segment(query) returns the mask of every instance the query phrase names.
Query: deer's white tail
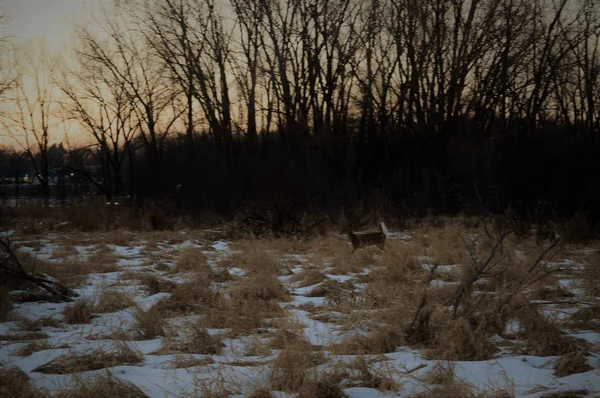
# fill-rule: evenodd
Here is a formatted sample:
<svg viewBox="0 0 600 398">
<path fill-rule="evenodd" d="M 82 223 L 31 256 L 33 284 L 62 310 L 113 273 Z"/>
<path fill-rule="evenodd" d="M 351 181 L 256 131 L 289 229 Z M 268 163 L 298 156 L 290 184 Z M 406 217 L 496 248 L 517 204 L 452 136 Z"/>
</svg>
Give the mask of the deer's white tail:
<svg viewBox="0 0 600 398">
<path fill-rule="evenodd" d="M 380 225 L 381 232 L 387 237 L 389 233 L 389 232 L 384 222 L 382 221 Z"/>
</svg>

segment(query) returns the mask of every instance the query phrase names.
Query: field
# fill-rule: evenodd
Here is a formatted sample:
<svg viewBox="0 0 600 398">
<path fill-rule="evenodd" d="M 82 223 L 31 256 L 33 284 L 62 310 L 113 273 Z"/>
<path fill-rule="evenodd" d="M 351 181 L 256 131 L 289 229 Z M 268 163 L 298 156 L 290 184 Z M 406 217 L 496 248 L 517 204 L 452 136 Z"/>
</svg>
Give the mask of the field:
<svg viewBox="0 0 600 398">
<path fill-rule="evenodd" d="M 530 231 L 520 233 L 482 220 L 439 218 L 401 230 L 391 227 L 384 252 L 373 247 L 353 252 L 347 237 L 336 232 L 308 239 L 255 239 L 223 229 L 140 232 L 117 231 L 109 232 L 50 231 L 40 234 L 17 230 L 5 233 L 28 272 L 54 277 L 78 295 L 70 303 L 51 299 L 32 286 L 15 286 L 2 292 L 0 335 L 0 397 L 86 397 L 95 396 L 152 397 L 406 397 L 567 397 L 600 396 L 600 243 L 577 244 L 548 241 L 540 243 Z"/>
</svg>

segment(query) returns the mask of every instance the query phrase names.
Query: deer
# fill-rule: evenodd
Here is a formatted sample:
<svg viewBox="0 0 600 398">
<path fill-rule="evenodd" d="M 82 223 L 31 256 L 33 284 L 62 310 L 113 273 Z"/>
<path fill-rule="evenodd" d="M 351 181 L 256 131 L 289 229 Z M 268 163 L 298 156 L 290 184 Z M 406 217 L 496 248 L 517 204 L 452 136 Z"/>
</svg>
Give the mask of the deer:
<svg viewBox="0 0 600 398">
<path fill-rule="evenodd" d="M 380 250 L 384 250 L 384 246 L 387 239 L 387 235 L 388 231 L 383 221 L 380 224 L 380 231 L 373 231 L 355 232 L 351 230 L 351 226 L 346 230 L 346 234 L 349 238 L 352 245 L 353 249 L 352 253 L 359 249 L 374 246 L 378 247 Z"/>
</svg>

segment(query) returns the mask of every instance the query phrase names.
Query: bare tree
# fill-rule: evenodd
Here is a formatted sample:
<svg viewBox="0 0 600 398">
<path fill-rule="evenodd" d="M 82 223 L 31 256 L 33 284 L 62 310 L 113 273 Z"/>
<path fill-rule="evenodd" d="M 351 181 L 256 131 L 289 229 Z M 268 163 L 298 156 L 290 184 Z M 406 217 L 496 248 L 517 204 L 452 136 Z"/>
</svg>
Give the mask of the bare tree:
<svg viewBox="0 0 600 398">
<path fill-rule="evenodd" d="M 67 98 L 62 107 L 65 119 L 69 121 L 74 121 L 94 139 L 98 149 L 103 178 L 103 183 L 100 187 L 108 200 L 113 200 L 114 196 L 123 194 L 124 188 L 124 173 L 123 166 L 127 151 L 132 145 L 132 140 L 138 128 L 138 121 L 135 117 L 134 103 L 130 101 L 124 81 L 109 79 L 87 63 L 80 59 L 76 67 L 70 68 L 63 64 L 58 85 Z M 83 173 L 85 170 L 76 170 Z"/>
<path fill-rule="evenodd" d="M 168 0 L 160 3 L 145 2 L 141 14 L 136 20 L 144 26 L 143 31 L 147 43 L 154 51 L 161 64 L 165 66 L 185 97 L 187 105 L 187 134 L 189 143 L 193 141 L 194 122 L 193 111 L 194 99 L 199 103 L 211 132 L 214 136 L 217 149 L 222 152 L 229 152 L 232 138 L 232 118 L 228 79 L 230 56 L 229 44 L 231 34 L 225 29 L 222 17 L 212 1 Z"/>
<path fill-rule="evenodd" d="M 75 34 L 78 40 L 77 54 L 80 60 L 108 86 L 118 90 L 115 94 L 120 98 L 125 98 L 133 109 L 139 133 L 151 168 L 158 172 L 167 137 L 180 116 L 173 106 L 174 94 L 170 87 L 168 73 L 152 54 L 139 31 L 131 26 L 132 22 L 125 16 L 111 14 L 105 9 L 95 27 L 103 32 L 99 35 L 91 26 L 79 26 Z"/>
<path fill-rule="evenodd" d="M 45 52 L 41 44 L 35 45 L 29 42 L 29 47 L 20 58 L 19 68 L 22 73 L 17 80 L 8 100 L 12 109 L 5 114 L 3 124 L 16 145 L 21 148 L 31 161 L 36 177 L 41 187 L 44 204 L 49 206 L 50 191 L 49 178 L 50 164 L 48 152 L 52 138 L 57 138 L 53 133 L 56 121 L 56 91 L 52 83 L 52 74 L 54 70 L 54 64 L 49 54 Z"/>
</svg>

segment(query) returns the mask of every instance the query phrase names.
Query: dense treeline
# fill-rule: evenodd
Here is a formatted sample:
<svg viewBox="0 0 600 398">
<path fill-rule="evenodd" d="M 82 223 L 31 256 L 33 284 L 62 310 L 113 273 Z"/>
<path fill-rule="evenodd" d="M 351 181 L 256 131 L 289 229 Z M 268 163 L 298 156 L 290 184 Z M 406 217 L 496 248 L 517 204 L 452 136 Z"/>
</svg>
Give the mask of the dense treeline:
<svg viewBox="0 0 600 398">
<path fill-rule="evenodd" d="M 587 213 L 590 224 L 598 222 L 600 193 L 595 174 L 600 167 L 600 5 L 594 0 L 236 0 L 227 2 L 180 0 L 118 2 L 93 24 L 82 25 L 75 33 L 75 63 L 51 69 L 63 96 L 59 112 L 65 119 L 78 121 L 96 145 L 72 151 L 65 160 L 73 170 L 91 159 L 102 166 L 103 178 L 99 187 L 108 198 L 130 194 L 137 205 L 163 199 L 192 214 L 206 209 L 227 214 L 243 212 L 278 228 L 308 212 L 337 213 L 340 208 L 377 210 L 401 217 L 430 210 L 453 213 L 515 210 L 529 219 Z M 37 140 L 38 144 L 36 152 L 47 150 L 47 141 Z"/>
</svg>

